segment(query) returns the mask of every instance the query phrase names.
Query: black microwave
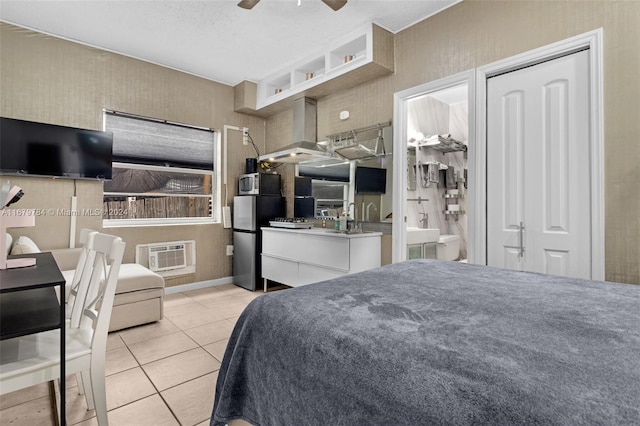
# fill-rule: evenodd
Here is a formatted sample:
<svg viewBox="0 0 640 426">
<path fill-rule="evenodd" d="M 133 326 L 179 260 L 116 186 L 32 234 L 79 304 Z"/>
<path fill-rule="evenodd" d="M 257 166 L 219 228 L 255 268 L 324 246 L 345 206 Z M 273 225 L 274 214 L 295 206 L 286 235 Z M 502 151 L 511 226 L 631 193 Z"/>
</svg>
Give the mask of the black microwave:
<svg viewBox="0 0 640 426">
<path fill-rule="evenodd" d="M 238 195 L 281 195 L 281 176 L 277 174 L 256 173 L 255 173 L 241 175 L 239 178 Z"/>
</svg>

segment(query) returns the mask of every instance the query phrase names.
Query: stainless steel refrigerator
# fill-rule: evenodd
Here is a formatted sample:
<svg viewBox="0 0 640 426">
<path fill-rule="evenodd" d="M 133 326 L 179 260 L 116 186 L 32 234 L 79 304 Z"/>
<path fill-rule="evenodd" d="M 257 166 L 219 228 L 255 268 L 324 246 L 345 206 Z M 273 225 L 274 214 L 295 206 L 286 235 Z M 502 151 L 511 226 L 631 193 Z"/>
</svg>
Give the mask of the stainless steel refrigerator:
<svg viewBox="0 0 640 426">
<path fill-rule="evenodd" d="M 269 225 L 269 221 L 277 217 L 284 217 L 286 212 L 284 197 L 272 195 L 245 195 L 234 197 L 233 210 L 233 243 L 234 247 L 233 266 L 234 283 L 239 286 L 254 291 L 258 288 L 262 288 L 261 267 L 262 237 L 260 227 Z"/>
</svg>

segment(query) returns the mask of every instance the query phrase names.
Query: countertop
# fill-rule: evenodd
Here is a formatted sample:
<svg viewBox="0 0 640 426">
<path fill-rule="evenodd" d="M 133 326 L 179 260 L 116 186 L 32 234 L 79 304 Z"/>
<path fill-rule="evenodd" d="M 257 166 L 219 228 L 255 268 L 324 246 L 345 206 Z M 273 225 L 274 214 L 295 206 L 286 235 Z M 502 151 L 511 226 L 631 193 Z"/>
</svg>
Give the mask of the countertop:
<svg viewBox="0 0 640 426">
<path fill-rule="evenodd" d="M 323 236 L 338 238 L 365 238 L 382 236 L 382 232 L 367 232 L 369 231 L 349 233 L 345 231 L 341 231 L 330 228 L 319 228 L 317 227 L 306 229 L 284 228 L 270 227 L 263 227 L 260 229 L 270 231 L 292 233 L 305 234 Z"/>
</svg>

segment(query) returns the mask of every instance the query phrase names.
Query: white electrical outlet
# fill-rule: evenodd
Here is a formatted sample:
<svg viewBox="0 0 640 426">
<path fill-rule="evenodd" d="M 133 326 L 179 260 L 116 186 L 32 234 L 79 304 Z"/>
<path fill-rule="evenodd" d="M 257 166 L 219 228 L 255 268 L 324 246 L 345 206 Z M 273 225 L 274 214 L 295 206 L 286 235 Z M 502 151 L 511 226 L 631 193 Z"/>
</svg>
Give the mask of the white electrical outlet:
<svg viewBox="0 0 640 426">
<path fill-rule="evenodd" d="M 243 134 L 243 145 L 248 145 L 249 141 L 249 131 L 247 128 L 243 128 L 242 132 Z"/>
<path fill-rule="evenodd" d="M 234 251 L 234 246 L 232 245 L 227 245 L 226 248 L 226 255 L 228 256 L 232 256 Z"/>
</svg>

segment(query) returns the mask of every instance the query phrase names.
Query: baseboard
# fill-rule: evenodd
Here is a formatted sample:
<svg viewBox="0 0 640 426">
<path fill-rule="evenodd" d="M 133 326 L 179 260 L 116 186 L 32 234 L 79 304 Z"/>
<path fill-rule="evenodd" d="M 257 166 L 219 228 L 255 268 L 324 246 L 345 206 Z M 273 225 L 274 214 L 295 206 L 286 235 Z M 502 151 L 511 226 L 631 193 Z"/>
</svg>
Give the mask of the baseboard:
<svg viewBox="0 0 640 426">
<path fill-rule="evenodd" d="M 165 294 L 172 294 L 181 292 L 194 290 L 227 284 L 233 284 L 233 277 L 229 276 L 211 280 L 197 282 L 179 285 L 169 287 L 165 287 Z"/>
</svg>

